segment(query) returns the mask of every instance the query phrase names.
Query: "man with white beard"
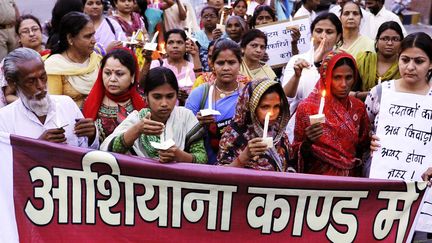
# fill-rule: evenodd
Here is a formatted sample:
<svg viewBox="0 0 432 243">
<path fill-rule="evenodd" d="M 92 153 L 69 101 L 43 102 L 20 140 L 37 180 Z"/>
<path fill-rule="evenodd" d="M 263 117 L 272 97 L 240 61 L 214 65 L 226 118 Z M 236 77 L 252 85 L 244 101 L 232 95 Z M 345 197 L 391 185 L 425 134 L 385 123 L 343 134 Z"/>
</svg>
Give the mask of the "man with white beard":
<svg viewBox="0 0 432 243">
<path fill-rule="evenodd" d="M 34 50 L 27 48 L 19 48 L 8 54 L 4 60 L 3 71 L 9 86 L 16 88 L 19 99 L 7 106 L 0 109 L 0 131 L 22 136 L 58 143 L 66 143 L 70 145 L 98 149 L 99 143 L 97 136 L 97 130 L 92 119 L 85 119 L 74 101 L 69 96 L 55 95 L 47 95 L 47 75 L 45 71 L 44 64 L 39 54 Z"/>
</svg>

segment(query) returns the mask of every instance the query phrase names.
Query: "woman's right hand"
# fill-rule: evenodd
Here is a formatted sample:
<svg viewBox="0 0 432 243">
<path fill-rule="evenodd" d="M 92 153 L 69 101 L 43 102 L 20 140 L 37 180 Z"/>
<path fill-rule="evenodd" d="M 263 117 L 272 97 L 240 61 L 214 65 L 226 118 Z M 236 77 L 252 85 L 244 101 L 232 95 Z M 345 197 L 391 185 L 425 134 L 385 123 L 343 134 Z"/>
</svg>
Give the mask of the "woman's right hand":
<svg viewBox="0 0 432 243">
<path fill-rule="evenodd" d="M 256 160 L 267 151 L 267 144 L 262 141 L 264 140 L 260 137 L 258 137 L 252 139 L 248 141 L 248 145 L 247 146 L 242 152 L 242 162 L 246 162 L 252 160 Z"/>
<path fill-rule="evenodd" d="M 305 129 L 306 141 L 313 143 L 322 136 L 323 132 L 322 124 L 320 123 L 316 123 L 314 124 L 309 126 Z"/>
<path fill-rule="evenodd" d="M 326 38 L 325 36 L 321 41 L 318 47 L 314 52 L 314 62 L 318 62 L 322 61 L 326 53 L 331 50 L 332 47 L 331 47 Z"/>
<path fill-rule="evenodd" d="M 298 78 L 302 77 L 301 76 L 302 71 L 304 68 L 308 68 L 310 66 L 310 62 L 309 64 L 306 60 L 299 58 L 301 59 L 297 59 L 294 64 L 294 68 L 295 76 Z"/>
<path fill-rule="evenodd" d="M 216 28 L 212 31 L 213 40 L 217 40 L 218 39 L 221 37 L 223 33 L 220 29 Z"/>
<path fill-rule="evenodd" d="M 160 135 L 164 130 L 165 125 L 162 123 L 157 121 L 151 120 L 151 114 L 150 112 L 145 115 L 145 116 L 138 124 L 140 133 L 142 134 L 149 135 Z"/>
<path fill-rule="evenodd" d="M 199 122 L 202 126 L 208 126 L 210 124 L 215 122 L 215 119 L 213 115 L 206 116 L 202 116 L 200 112 L 198 112 L 196 118 L 197 116 L 197 118 Z"/>
</svg>

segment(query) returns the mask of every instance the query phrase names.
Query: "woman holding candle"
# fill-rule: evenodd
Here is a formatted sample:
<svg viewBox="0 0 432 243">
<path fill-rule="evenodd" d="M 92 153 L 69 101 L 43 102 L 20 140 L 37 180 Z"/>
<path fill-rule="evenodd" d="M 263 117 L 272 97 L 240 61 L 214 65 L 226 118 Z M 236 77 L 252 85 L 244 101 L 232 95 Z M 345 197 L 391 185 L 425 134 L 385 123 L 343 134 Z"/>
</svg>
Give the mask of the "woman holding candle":
<svg viewBox="0 0 432 243">
<path fill-rule="evenodd" d="M 185 106 L 195 114 L 200 122 L 207 130 L 205 141 L 206 149 L 209 156 L 209 163 L 212 164 L 216 163 L 216 155 L 219 149 L 219 141 L 225 127 L 230 123 L 235 111 L 235 107 L 241 90 L 243 86 L 243 82 L 246 82 L 246 78 L 239 74 L 241 59 L 241 51 L 238 45 L 230 39 L 222 39 L 215 42 L 212 58 L 213 67 L 213 74 L 208 82 L 200 86 L 192 91 L 187 101 Z M 213 110 L 219 111 L 222 115 L 214 116 L 202 116 L 200 111 L 209 107 L 210 102 Z M 210 87 L 214 87 L 213 92 L 210 94 Z"/>
<path fill-rule="evenodd" d="M 341 10 L 340 19 L 342 23 L 343 29 L 343 44 L 340 49 L 343 50 L 355 57 L 361 52 L 366 51 L 374 52 L 373 41 L 369 37 L 360 35 L 360 24 L 363 17 L 361 9 L 360 4 L 352 0 L 350 0 L 343 3 Z"/>
<path fill-rule="evenodd" d="M 363 162 L 362 158 L 367 151 L 370 143 L 369 132 L 370 128 L 369 121 L 364 104 L 359 100 L 349 95 L 351 88 L 355 83 L 357 78 L 357 70 L 354 58 L 350 55 L 342 51 L 332 51 L 325 56 L 320 71 L 321 77 L 314 91 L 298 106 L 295 127 L 294 149 L 299 153 L 299 163 L 303 164 L 306 173 L 316 174 L 346 176 L 360 176 Z M 318 123 L 312 124 L 310 116 L 317 115 L 321 110 L 325 117 L 324 123 Z M 326 91 L 324 97 L 321 96 L 324 89 Z"/>
<path fill-rule="evenodd" d="M 319 66 L 325 54 L 340 45 L 343 30 L 342 25 L 338 17 L 332 13 L 323 13 L 325 14 L 318 15 L 311 24 L 311 30 L 312 36 L 311 47 L 308 52 L 296 55 L 291 58 L 285 68 L 282 81 L 282 85 L 286 95 L 289 99 L 290 106 L 290 110 L 293 115 L 288 126 L 288 133 L 291 142 L 293 140 L 296 111 L 298 104 L 311 93 L 320 77 L 317 66 Z"/>
<path fill-rule="evenodd" d="M 144 83 L 145 97 L 149 108 L 145 108 L 138 111 L 133 111 L 114 131 L 101 145 L 101 150 L 122 153 L 129 153 L 148 158 L 156 158 L 163 163 L 177 161 L 181 162 L 202 163 L 207 163 L 207 158 L 203 142 L 200 131 L 200 126 L 198 121 L 191 111 L 183 107 L 176 106 L 177 96 L 179 89 L 175 75 L 170 69 L 163 67 L 157 67 L 150 70 Z M 151 142 L 161 142 L 161 133 L 164 140 L 172 139 L 175 143 L 175 145 L 166 150 L 158 150 L 151 146 Z"/>
<path fill-rule="evenodd" d="M 104 16 L 103 13 L 103 5 L 102 0 L 83 0 L 84 7 L 84 11 L 91 19 L 94 25 L 96 31 L 95 36 L 96 42 L 101 44 L 108 53 L 113 48 L 122 46 L 122 41 L 126 41 L 126 37 L 123 31 L 121 26 L 114 20 Z"/>
<path fill-rule="evenodd" d="M 220 149 L 218 155 L 218 165 L 224 165 L 259 170 L 289 172 L 302 172 L 302 167 L 293 159 L 295 155 L 292 150 L 286 134 L 285 129 L 289 119 L 289 107 L 282 88 L 279 83 L 266 79 L 264 80 L 257 80 L 248 84 L 243 90 L 237 104 L 235 115 L 230 125 L 226 128 L 224 133 L 220 142 Z M 269 138 L 270 142 L 269 146 L 265 141 Z"/>
<path fill-rule="evenodd" d="M 145 105 L 144 101 L 137 91 L 137 87 L 139 78 L 139 70 L 137 61 L 135 56 L 128 48 L 115 49 L 110 52 L 102 59 L 98 77 L 89 95 L 85 101 L 83 107 L 83 113 L 84 117 L 93 119 L 99 131 L 99 137 L 102 142 L 133 110 L 141 110 Z"/>
<path fill-rule="evenodd" d="M 379 27 L 375 41 L 375 52 L 364 52 L 359 54 L 356 58 L 361 79 L 360 89 L 355 93 L 355 97 L 365 100 L 371 89 L 379 83 L 378 81 L 380 77 L 382 81 L 386 81 L 400 78 L 398 63 L 398 57 L 402 41 L 404 36 L 401 28 L 398 22 L 390 21 L 384 23 Z"/>
</svg>

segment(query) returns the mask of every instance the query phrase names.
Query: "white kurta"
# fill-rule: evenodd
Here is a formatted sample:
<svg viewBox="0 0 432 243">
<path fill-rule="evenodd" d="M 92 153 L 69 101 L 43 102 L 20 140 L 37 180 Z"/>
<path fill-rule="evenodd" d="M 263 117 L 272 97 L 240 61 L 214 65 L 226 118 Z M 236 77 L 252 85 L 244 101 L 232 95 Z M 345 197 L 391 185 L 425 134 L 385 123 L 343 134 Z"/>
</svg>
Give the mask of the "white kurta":
<svg viewBox="0 0 432 243">
<path fill-rule="evenodd" d="M 8 133 L 37 139 L 42 135 L 45 130 L 61 127 L 67 124 L 69 125 L 64 128 L 65 132 L 66 142 L 69 145 L 83 147 L 89 147 L 94 149 L 98 148 L 99 144 L 98 133 L 92 145 L 88 146 L 88 137 L 77 137 L 74 132 L 75 119 L 84 117 L 75 102 L 68 96 L 58 95 L 50 95 L 51 103 L 44 125 L 41 123 L 35 114 L 25 107 L 20 99 L 0 109 L 0 131 Z"/>
</svg>

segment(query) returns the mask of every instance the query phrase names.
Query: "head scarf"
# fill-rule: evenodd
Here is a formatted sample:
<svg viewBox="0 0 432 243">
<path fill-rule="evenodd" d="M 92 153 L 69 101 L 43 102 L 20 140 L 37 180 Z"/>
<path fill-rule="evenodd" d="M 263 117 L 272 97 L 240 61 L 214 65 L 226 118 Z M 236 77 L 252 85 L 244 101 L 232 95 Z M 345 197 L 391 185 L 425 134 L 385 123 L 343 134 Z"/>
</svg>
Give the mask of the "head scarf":
<svg viewBox="0 0 432 243">
<path fill-rule="evenodd" d="M 299 169 L 297 166 L 288 165 L 291 159 L 292 153 L 285 130 L 290 117 L 289 110 L 289 105 L 282 88 L 279 83 L 267 79 L 250 82 L 246 85 L 238 101 L 235 115 L 231 123 L 227 128 L 220 142 L 220 150 L 218 156 L 218 160 L 220 164 L 229 164 L 246 148 L 248 141 L 254 138 L 263 136 L 263 128 L 256 116 L 255 112 L 263 95 L 270 87 L 275 86 L 279 89 L 278 94 L 282 94 L 280 112 L 278 118 L 273 124 L 268 127 L 269 135 L 273 134 L 273 138 L 274 146 L 266 151 L 267 152 L 256 161 L 251 161 L 247 163 L 246 167 L 260 170 L 295 171 Z"/>
<path fill-rule="evenodd" d="M 139 69 L 137 60 L 135 55 L 130 49 L 121 47 L 122 48 L 114 48 L 119 49 L 127 50 L 133 57 L 135 61 L 135 73 L 133 82 L 130 86 L 127 92 L 120 95 L 113 95 L 106 90 L 103 81 L 103 66 L 99 70 L 98 77 L 85 102 L 83 106 L 83 113 L 84 117 L 89 118 L 96 119 L 101 105 L 104 97 L 106 96 L 112 100 L 116 102 L 123 102 L 132 99 L 132 104 L 135 110 L 140 110 L 146 106 L 146 105 L 143 99 L 139 94 L 137 90 L 137 86 L 139 82 Z"/>
<path fill-rule="evenodd" d="M 305 129 L 310 125 L 309 116 L 318 113 L 322 90 L 326 90 L 324 110 L 326 121 L 323 125 L 323 135 L 316 141 L 312 144 L 313 156 L 309 163 L 317 162 L 314 168 L 320 167 L 320 174 L 326 174 L 341 175 L 348 176 L 353 168 L 359 165 L 361 161 L 355 156 L 360 147 L 369 147 L 365 144 L 368 140 L 369 125 L 364 104 L 359 100 L 353 97 L 348 96 L 341 99 L 334 97 L 331 91 L 333 72 L 335 68 L 335 64 L 342 59 L 348 58 L 356 65 L 354 58 L 349 54 L 343 51 L 338 50 L 330 52 L 326 55 L 320 68 L 320 73 L 321 77 L 314 90 L 299 106 L 296 119 L 295 130 L 294 148 L 298 150 L 305 137 Z M 354 78 L 358 77 L 356 67 L 354 70 Z M 325 171 L 329 164 L 332 171 Z M 305 169 L 308 173 L 308 165 L 305 161 Z"/>
</svg>

